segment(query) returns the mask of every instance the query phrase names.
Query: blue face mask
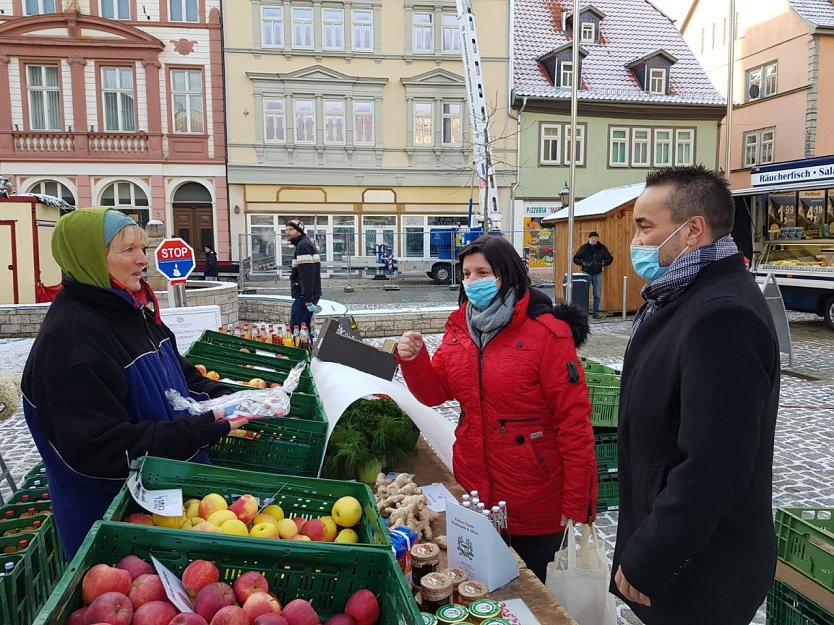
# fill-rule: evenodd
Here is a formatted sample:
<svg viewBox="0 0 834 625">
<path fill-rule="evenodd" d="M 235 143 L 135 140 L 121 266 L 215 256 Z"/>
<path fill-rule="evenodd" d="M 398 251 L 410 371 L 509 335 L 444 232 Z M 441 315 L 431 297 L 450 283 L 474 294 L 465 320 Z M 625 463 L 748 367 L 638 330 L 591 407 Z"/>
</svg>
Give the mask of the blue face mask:
<svg viewBox="0 0 834 625">
<path fill-rule="evenodd" d="M 630 245 L 630 251 L 631 261 L 635 272 L 644 279 L 651 282 L 664 275 L 667 271 L 668 267 L 660 265 L 659 254 L 660 248 L 682 229 L 686 222 L 668 236 L 660 245 L 654 246 L 650 246 Z M 686 247 L 681 253 L 681 256 L 687 249 Z"/>
<path fill-rule="evenodd" d="M 468 300 L 477 308 L 483 310 L 489 305 L 496 296 L 498 292 L 497 280 L 495 276 L 490 276 L 476 280 L 463 280 L 463 287 Z"/>
</svg>

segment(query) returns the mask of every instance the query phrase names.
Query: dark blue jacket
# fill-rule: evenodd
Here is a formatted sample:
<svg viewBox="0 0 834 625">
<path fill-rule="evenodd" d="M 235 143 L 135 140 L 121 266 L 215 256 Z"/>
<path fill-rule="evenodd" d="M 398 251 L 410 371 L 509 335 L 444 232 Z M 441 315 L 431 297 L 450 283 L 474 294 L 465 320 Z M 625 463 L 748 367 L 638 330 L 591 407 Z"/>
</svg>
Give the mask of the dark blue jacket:
<svg viewBox="0 0 834 625">
<path fill-rule="evenodd" d="M 203 399 L 229 393 L 228 387 L 205 378 L 178 353 L 173 333 L 165 326 L 157 323 L 148 308 L 137 309 L 126 292 L 87 285 L 68 278 L 51 306 L 27 360 L 22 381 L 25 419 L 46 467 L 50 494 L 61 545 L 70 559 L 79 548 L 92 524 L 101 518 L 128 475 L 128 461 L 147 454 L 182 460 L 208 461 L 204 450 L 230 431 L 228 422 L 215 422 L 212 413 L 194 416 L 174 412 L 164 394 L 168 388 Z"/>
</svg>

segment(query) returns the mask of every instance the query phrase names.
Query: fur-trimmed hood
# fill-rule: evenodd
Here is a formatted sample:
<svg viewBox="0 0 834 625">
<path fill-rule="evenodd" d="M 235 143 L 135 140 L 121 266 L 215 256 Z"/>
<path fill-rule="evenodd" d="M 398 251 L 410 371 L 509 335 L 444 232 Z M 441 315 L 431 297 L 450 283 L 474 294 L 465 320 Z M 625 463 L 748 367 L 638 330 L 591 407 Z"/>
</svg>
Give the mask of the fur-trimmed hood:
<svg viewBox="0 0 834 625">
<path fill-rule="evenodd" d="M 528 289 L 529 295 L 529 302 L 527 311 L 528 317 L 534 319 L 543 314 L 550 314 L 569 325 L 573 337 L 575 348 L 579 349 L 585 342 L 590 332 L 588 318 L 577 307 L 561 304 L 555 307 L 550 297 L 538 289 L 532 287 Z"/>
</svg>

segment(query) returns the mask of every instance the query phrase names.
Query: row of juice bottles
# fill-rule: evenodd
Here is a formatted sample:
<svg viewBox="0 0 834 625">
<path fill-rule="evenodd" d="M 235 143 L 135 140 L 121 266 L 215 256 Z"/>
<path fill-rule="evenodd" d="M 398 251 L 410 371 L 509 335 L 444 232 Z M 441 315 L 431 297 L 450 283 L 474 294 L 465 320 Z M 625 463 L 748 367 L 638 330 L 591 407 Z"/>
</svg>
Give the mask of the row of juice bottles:
<svg viewBox="0 0 834 625">
<path fill-rule="evenodd" d="M 241 338 L 290 347 L 312 350 L 312 343 L 310 334 L 307 324 L 303 322 L 291 328 L 288 324 L 276 323 L 254 322 L 250 323 L 230 323 L 217 328 L 220 333 L 236 336 Z"/>
</svg>

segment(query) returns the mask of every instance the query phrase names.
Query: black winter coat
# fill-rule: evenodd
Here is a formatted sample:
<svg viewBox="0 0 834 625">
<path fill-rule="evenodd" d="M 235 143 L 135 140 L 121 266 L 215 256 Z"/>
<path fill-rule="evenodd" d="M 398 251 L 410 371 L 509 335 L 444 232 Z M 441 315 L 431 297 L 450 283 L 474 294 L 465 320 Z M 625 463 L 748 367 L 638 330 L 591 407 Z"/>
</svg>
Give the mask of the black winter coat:
<svg viewBox="0 0 834 625">
<path fill-rule="evenodd" d="M 218 277 L 218 260 L 216 252 L 212 251 L 205 254 L 204 277 Z"/>
<path fill-rule="evenodd" d="M 619 450 L 620 508 L 612 577 L 619 565 L 630 584 L 650 598 L 653 607 L 631 606 L 646 625 L 683 625 L 696 624 L 747 625 L 765 598 L 775 572 L 775 543 L 771 495 L 774 434 L 780 387 L 780 354 L 771 315 L 753 276 L 746 271 L 740 253 L 706 266 L 685 293 L 643 321 L 625 354 L 619 413 Z M 611 591 L 618 594 L 612 578 Z"/>
<path fill-rule="evenodd" d="M 314 243 L 305 235 L 301 235 L 290 241 L 295 247 L 290 280 L 291 278 L 291 297 L 299 298 L 306 302 L 315 302 L 321 295 L 320 257 Z"/>
<path fill-rule="evenodd" d="M 602 272 L 603 267 L 610 265 L 613 261 L 613 258 L 606 246 L 601 243 L 594 245 L 587 243 L 579 248 L 574 257 L 574 263 L 582 267 L 582 270 L 590 275 L 596 275 Z"/>
</svg>

